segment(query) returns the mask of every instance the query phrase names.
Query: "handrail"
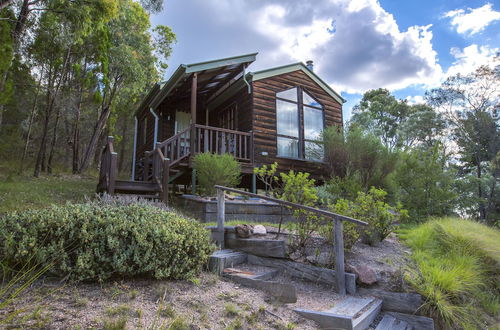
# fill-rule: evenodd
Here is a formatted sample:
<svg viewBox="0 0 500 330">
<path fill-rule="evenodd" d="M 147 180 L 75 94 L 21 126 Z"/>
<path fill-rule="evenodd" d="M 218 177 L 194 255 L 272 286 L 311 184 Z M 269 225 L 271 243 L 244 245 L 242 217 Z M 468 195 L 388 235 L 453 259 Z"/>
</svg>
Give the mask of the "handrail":
<svg viewBox="0 0 500 330">
<path fill-rule="evenodd" d="M 99 177 L 99 181 L 97 189 L 98 192 L 105 191 L 110 194 L 114 194 L 115 185 L 117 170 L 117 154 L 114 150 L 113 143 L 114 138 L 112 136 L 108 136 L 106 145 L 105 145 L 101 154 L 101 160 Z"/>
<path fill-rule="evenodd" d="M 236 130 L 233 130 L 222 128 L 210 126 L 195 124 L 195 127 L 198 128 L 207 129 L 222 132 L 233 134 L 243 135 L 245 136 L 249 136 L 252 134 L 249 132 L 240 131 Z"/>
<path fill-rule="evenodd" d="M 314 208 L 299 204 L 281 200 L 267 196 L 263 196 L 228 187 L 217 185 L 213 186 L 217 189 L 217 227 L 216 238 L 221 248 L 224 248 L 225 234 L 224 224 L 225 220 L 225 197 L 224 191 L 229 191 L 243 195 L 260 198 L 271 201 L 294 208 L 298 208 L 324 216 L 332 218 L 334 221 L 334 239 L 335 261 L 335 274 L 337 290 L 340 295 L 346 295 L 346 290 L 344 260 L 343 224 L 343 221 L 347 221 L 353 223 L 366 226 L 369 223 L 331 212 Z"/>
<path fill-rule="evenodd" d="M 275 198 L 256 194 L 232 188 L 218 185 L 213 186 L 217 189 L 221 189 L 244 195 L 251 197 L 255 197 L 274 202 L 280 204 L 295 208 L 306 210 L 306 211 L 315 213 L 322 216 L 329 217 L 333 219 L 338 218 L 343 221 L 347 221 L 359 225 L 366 226 L 369 224 L 366 222 L 349 217 L 339 214 L 307 206 L 295 203 L 290 202 Z"/>
<path fill-rule="evenodd" d="M 168 144 L 169 143 L 175 140 L 178 136 L 183 134 L 190 130 L 190 127 L 189 127 L 185 129 L 184 130 L 179 132 L 175 134 L 169 138 L 159 143 L 159 147 L 162 148 Z"/>
</svg>

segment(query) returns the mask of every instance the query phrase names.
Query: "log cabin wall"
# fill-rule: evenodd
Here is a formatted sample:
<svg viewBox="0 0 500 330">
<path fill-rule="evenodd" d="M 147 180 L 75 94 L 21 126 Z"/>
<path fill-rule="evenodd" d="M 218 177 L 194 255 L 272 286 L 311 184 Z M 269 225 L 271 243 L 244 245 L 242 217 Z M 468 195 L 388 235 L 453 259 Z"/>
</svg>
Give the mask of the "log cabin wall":
<svg viewBox="0 0 500 330">
<path fill-rule="evenodd" d="M 236 105 L 236 125 L 235 129 L 240 131 L 249 132 L 252 128 L 252 95 L 248 93 L 248 90 L 246 86 L 240 89 L 240 90 L 230 97 L 220 105 L 209 112 L 209 126 L 220 127 L 219 122 L 219 118 L 221 114 L 231 106 Z"/>
<path fill-rule="evenodd" d="M 137 143 L 136 156 L 136 160 L 139 160 L 144 157 L 144 152 L 153 150 L 154 136 L 154 127 L 155 121 L 154 117 L 148 109 L 144 109 L 138 114 L 137 118 L 138 122 Z"/>
<path fill-rule="evenodd" d="M 300 86 L 318 101 L 322 104 L 324 111 L 324 123 L 325 127 L 335 125 L 342 126 L 342 105 L 303 72 L 299 70 L 288 73 L 267 78 L 253 82 L 253 119 L 254 141 L 254 152 L 255 166 L 260 166 L 263 164 L 270 164 L 276 161 L 279 165 L 279 171 L 287 171 L 291 169 L 297 171 L 310 172 L 311 176 L 317 179 L 321 179 L 325 173 L 324 166 L 321 162 L 308 161 L 300 159 L 295 159 L 285 158 L 277 156 L 277 137 L 276 114 L 276 93 L 295 87 Z M 267 156 L 261 154 L 267 151 Z"/>
</svg>

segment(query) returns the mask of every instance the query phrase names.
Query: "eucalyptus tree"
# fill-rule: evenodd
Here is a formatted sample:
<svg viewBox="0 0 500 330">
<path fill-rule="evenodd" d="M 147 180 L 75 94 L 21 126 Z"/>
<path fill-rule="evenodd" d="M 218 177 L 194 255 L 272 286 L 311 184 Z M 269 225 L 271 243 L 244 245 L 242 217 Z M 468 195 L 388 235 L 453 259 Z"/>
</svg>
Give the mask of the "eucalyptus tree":
<svg viewBox="0 0 500 330">
<path fill-rule="evenodd" d="M 456 163 L 463 182 L 462 187 L 474 187 L 474 191 L 468 190 L 461 194 L 463 205 L 469 204 L 469 212 L 482 220 L 491 223 L 500 220 L 498 210 L 500 203 L 500 173 L 498 163 L 500 156 L 500 136 L 499 125 L 500 103 L 500 58 L 496 57 L 490 64 L 479 67 L 475 72 L 467 75 L 456 75 L 447 79 L 440 88 L 431 90 L 427 95 L 428 102 L 437 107 L 444 113 L 451 128 L 452 138 L 456 148 Z"/>
</svg>

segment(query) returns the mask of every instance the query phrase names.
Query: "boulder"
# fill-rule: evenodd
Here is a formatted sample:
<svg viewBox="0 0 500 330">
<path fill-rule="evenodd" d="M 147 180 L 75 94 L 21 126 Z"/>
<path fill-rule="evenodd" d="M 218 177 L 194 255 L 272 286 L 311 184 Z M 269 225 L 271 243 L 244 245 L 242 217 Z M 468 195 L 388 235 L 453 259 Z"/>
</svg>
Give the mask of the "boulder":
<svg viewBox="0 0 500 330">
<path fill-rule="evenodd" d="M 267 233 L 267 232 L 266 228 L 262 225 L 255 225 L 253 228 L 253 234 L 256 235 L 266 235 Z"/>
<path fill-rule="evenodd" d="M 248 238 L 251 236 L 252 232 L 252 228 L 250 225 L 244 224 L 243 225 L 239 225 L 235 226 L 235 230 L 237 237 L 242 238 Z"/>
<path fill-rule="evenodd" d="M 335 257 L 333 253 L 329 252 L 320 252 L 322 253 L 307 256 L 306 258 L 310 263 L 321 266 L 326 267 L 333 265 L 334 265 L 335 261 Z"/>
<path fill-rule="evenodd" d="M 353 273 L 357 275 L 357 280 L 359 284 L 370 285 L 374 284 L 377 282 L 377 278 L 376 273 L 373 269 L 365 265 L 359 265 L 355 266 L 351 265 L 346 265 L 345 267 L 345 271 Z"/>
</svg>

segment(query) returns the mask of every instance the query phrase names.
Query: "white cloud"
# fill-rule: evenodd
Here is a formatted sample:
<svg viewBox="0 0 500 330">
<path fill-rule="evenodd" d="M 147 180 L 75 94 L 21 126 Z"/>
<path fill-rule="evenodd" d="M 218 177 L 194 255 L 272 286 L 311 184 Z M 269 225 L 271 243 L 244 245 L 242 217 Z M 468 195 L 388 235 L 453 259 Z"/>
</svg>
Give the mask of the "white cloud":
<svg viewBox="0 0 500 330">
<path fill-rule="evenodd" d="M 451 53 L 455 58 L 455 62 L 448 68 L 444 77 L 448 77 L 453 75 L 460 74 L 465 75 L 472 72 L 480 66 L 486 64 L 491 63 L 492 60 L 500 50 L 499 48 L 491 48 L 487 46 L 480 46 L 473 44 L 469 46 L 462 49 L 454 48 L 451 49 Z"/>
<path fill-rule="evenodd" d="M 425 102 L 424 97 L 421 95 L 415 95 L 413 96 L 407 96 L 406 99 L 410 105 L 420 104 L 424 104 Z"/>
<path fill-rule="evenodd" d="M 451 18 L 451 25 L 455 27 L 458 33 L 464 34 L 468 34 L 472 35 L 480 32 L 493 21 L 500 20 L 500 12 L 493 9 L 491 3 L 488 3 L 483 6 L 475 9 L 469 8 L 467 10 L 461 9 L 450 11 L 444 14 L 445 17 Z"/>
</svg>

